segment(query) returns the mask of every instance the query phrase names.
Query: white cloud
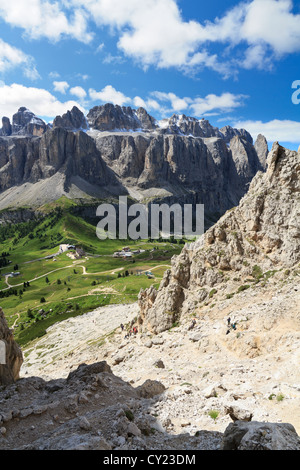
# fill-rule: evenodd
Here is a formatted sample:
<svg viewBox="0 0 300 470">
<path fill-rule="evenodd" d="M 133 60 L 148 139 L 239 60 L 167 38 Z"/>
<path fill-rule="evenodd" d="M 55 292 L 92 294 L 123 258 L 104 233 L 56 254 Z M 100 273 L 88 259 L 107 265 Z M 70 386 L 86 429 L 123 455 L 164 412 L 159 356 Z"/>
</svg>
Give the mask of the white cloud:
<svg viewBox="0 0 300 470">
<path fill-rule="evenodd" d="M 124 62 L 125 60 L 123 56 L 119 55 L 113 55 L 110 53 L 109 52 L 103 60 L 103 63 L 106 64 L 120 64 Z"/>
<path fill-rule="evenodd" d="M 141 108 L 139 107 L 146 108 L 146 103 L 141 97 L 137 96 L 133 99 L 133 103 L 136 108 Z"/>
<path fill-rule="evenodd" d="M 55 116 L 64 114 L 74 106 L 76 106 L 84 112 L 86 111 L 82 106 L 75 101 L 69 100 L 71 101 L 62 102 L 50 93 L 47 90 L 33 87 L 26 87 L 22 85 L 14 83 L 15 84 L 7 85 L 3 84 L 0 88 L 1 115 L 4 115 L 10 118 L 21 106 L 25 106 L 37 115 L 46 118 L 53 119 Z"/>
<path fill-rule="evenodd" d="M 117 45 L 124 55 L 133 59 L 142 65 L 145 69 L 153 65 L 159 68 L 175 67 L 186 72 L 207 67 L 218 72 L 227 77 L 234 73 L 240 66 L 248 69 L 256 67 L 261 68 L 266 64 L 270 68 L 271 61 L 284 55 L 300 51 L 300 14 L 293 13 L 293 0 L 244 0 L 228 10 L 224 10 L 224 14 L 213 21 L 207 21 L 185 20 L 176 0 L 62 0 L 58 1 L 42 0 L 15 0 L 9 4 L 6 0 L 0 0 L 0 17 L 10 25 L 22 28 L 30 38 L 37 39 L 45 37 L 53 41 L 57 41 L 65 37 L 74 38 L 84 43 L 90 43 L 94 37 L 91 27 L 93 23 L 100 27 L 106 26 L 116 34 L 118 39 Z M 224 47 L 231 46 L 232 56 L 211 53 L 209 47 L 215 44 L 220 44 Z M 102 42 L 95 51 L 99 52 L 105 47 Z M 235 56 L 238 51 L 239 61 Z"/>
<path fill-rule="evenodd" d="M 93 34 L 87 31 L 87 15 L 82 8 L 73 9 L 69 16 L 63 10 L 61 2 L 52 2 L 45 0 L 14 0 L 12 3 L 5 0 L 0 0 L 0 16 L 9 24 L 13 26 L 23 28 L 28 36 L 33 39 L 37 39 L 45 37 L 53 41 L 59 40 L 65 36 L 73 37 L 85 43 L 89 43 L 93 39 Z"/>
<path fill-rule="evenodd" d="M 191 109 L 196 116 L 200 116 L 212 111 L 216 111 L 229 112 L 236 108 L 243 106 L 244 100 L 248 97 L 245 95 L 235 95 L 231 93 L 223 93 L 222 95 L 218 96 L 214 94 L 209 94 L 204 98 L 198 97 L 194 99 L 190 106 Z"/>
<path fill-rule="evenodd" d="M 146 68 L 152 65 L 159 67 L 177 67 L 186 70 L 205 66 L 219 72 L 227 77 L 234 72 L 233 67 L 261 67 L 265 59 L 270 67 L 270 55 L 278 57 L 282 54 L 300 51 L 300 14 L 293 14 L 293 2 L 289 0 L 262 0 L 242 1 L 232 8 L 228 9 L 221 17 L 209 22 L 185 21 L 175 0 L 126 0 L 100 0 L 96 2 L 92 0 L 72 0 L 73 5 L 77 8 L 84 8 L 95 22 L 99 26 L 107 25 L 115 30 L 119 36 L 118 46 L 124 54 L 138 61 Z M 245 54 L 244 60 L 237 61 L 234 57 L 222 59 L 221 55 L 212 54 L 207 50 L 208 46 L 216 43 L 224 44 L 232 47 L 239 46 L 241 51 Z"/>
<path fill-rule="evenodd" d="M 210 94 L 205 97 L 180 97 L 172 92 L 164 92 L 156 91 L 150 92 L 148 96 L 144 98 L 137 96 L 132 98 L 125 95 L 120 91 L 116 90 L 112 85 L 108 85 L 100 91 L 89 90 L 90 100 L 104 104 L 108 102 L 122 106 L 127 105 L 137 108 L 141 107 L 145 108 L 148 112 L 154 111 L 163 116 L 167 116 L 173 113 L 183 113 L 199 117 L 213 115 L 217 115 L 221 112 L 229 112 L 244 105 L 244 101 L 248 98 L 246 95 L 235 95 L 231 93 L 224 93 L 219 96 L 214 94 Z"/>
<path fill-rule="evenodd" d="M 162 92 L 156 91 L 151 93 L 151 96 L 155 97 L 159 103 L 163 103 L 163 105 L 159 104 L 159 109 L 162 114 L 166 115 L 170 113 L 179 113 L 185 111 L 185 114 L 193 115 L 197 117 L 217 115 L 221 112 L 229 112 L 244 105 L 244 100 L 248 97 L 245 95 L 235 95 L 231 93 L 224 93 L 220 95 L 210 94 L 204 97 L 184 97 L 182 98 L 171 92 Z"/>
<path fill-rule="evenodd" d="M 23 69 L 23 74 L 28 78 L 34 80 L 40 77 L 34 64 L 34 59 L 19 49 L 5 42 L 0 38 L 0 72 L 5 72 L 10 69 L 20 67 Z"/>
<path fill-rule="evenodd" d="M 172 110 L 172 111 L 177 112 L 187 109 L 192 102 L 191 98 L 181 98 L 170 92 L 168 93 L 160 92 L 156 91 L 151 93 L 151 95 L 152 95 L 160 101 L 165 101 L 170 102 Z"/>
<path fill-rule="evenodd" d="M 290 0 L 254 0 L 246 6 L 246 13 L 244 21 L 242 25 L 241 36 L 243 39 L 247 40 L 249 44 L 257 44 L 263 42 L 268 45 L 278 54 L 292 53 L 300 50 L 300 14 L 292 14 L 293 2 Z"/>
<path fill-rule="evenodd" d="M 132 100 L 121 92 L 116 90 L 115 88 L 110 85 L 105 86 L 100 92 L 95 91 L 94 89 L 90 89 L 89 92 L 90 98 L 94 101 L 99 101 L 102 103 L 111 103 L 117 105 L 123 106 L 125 104 L 130 104 Z"/>
<path fill-rule="evenodd" d="M 283 142 L 287 142 L 296 144 L 300 144 L 300 122 L 288 120 L 281 120 L 275 119 L 268 122 L 256 121 L 251 121 L 251 120 L 235 122 L 233 125 L 236 128 L 243 128 L 248 130 L 255 140 L 259 134 L 263 134 L 266 138 L 268 142 L 272 143 L 276 141 Z"/>
<path fill-rule="evenodd" d="M 66 94 L 67 89 L 68 91 L 69 86 L 68 82 L 64 81 L 55 81 L 53 82 L 54 90 L 56 91 L 63 94 Z"/>
<path fill-rule="evenodd" d="M 84 99 L 85 98 L 87 94 L 85 90 L 81 87 L 79 86 L 75 86 L 77 87 L 73 87 L 70 89 L 70 93 L 80 99 Z"/>
<path fill-rule="evenodd" d="M 104 50 L 105 44 L 103 43 L 104 42 L 100 43 L 96 49 L 96 51 L 94 52 L 98 53 L 102 52 L 103 48 Z"/>
<path fill-rule="evenodd" d="M 61 76 L 60 75 L 59 73 L 55 71 L 51 71 L 48 75 L 50 79 L 57 79 Z"/>
</svg>

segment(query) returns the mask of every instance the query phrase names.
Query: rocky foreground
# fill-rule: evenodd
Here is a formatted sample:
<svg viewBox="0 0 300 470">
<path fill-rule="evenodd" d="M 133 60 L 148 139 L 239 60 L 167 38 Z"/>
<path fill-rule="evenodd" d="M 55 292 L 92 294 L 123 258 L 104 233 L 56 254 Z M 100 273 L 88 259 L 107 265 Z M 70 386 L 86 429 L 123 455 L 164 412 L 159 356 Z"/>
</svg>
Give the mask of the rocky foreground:
<svg viewBox="0 0 300 470">
<path fill-rule="evenodd" d="M 293 270 L 287 275 L 279 274 L 268 281 L 267 285 L 249 289 L 230 299 L 219 298 L 195 315 L 196 323 L 193 329 L 189 329 L 193 318 L 189 316 L 183 318 L 179 325 L 156 335 L 140 332 L 127 338 L 118 323 L 123 321 L 128 329 L 139 312 L 137 304 L 102 308 L 83 316 L 68 320 L 49 329 L 48 334 L 24 352 L 24 363 L 21 369 L 21 380 L 3 390 L 0 395 L 0 406 L 2 418 L 0 449 L 26 449 L 181 450 L 218 450 L 223 448 L 258 449 L 300 449 L 300 383 L 299 364 L 300 354 L 299 313 L 300 297 L 298 288 L 299 270 Z M 230 316 L 237 329 L 228 328 L 227 320 Z"/>
<path fill-rule="evenodd" d="M 25 349 L 19 380 L 0 389 L 0 449 L 203 450 L 300 450 L 300 371 L 300 295 L 299 290 L 300 264 L 300 153 L 288 151 L 275 143 L 268 157 L 268 172 L 257 174 L 238 207 L 228 212 L 194 244 L 186 246 L 178 257 L 173 257 L 171 270 L 167 271 L 158 291 L 152 288 L 140 292 L 138 304 L 100 308 L 86 315 L 65 321 L 50 328 L 45 336 Z M 136 325 L 139 332 L 127 334 Z"/>
</svg>

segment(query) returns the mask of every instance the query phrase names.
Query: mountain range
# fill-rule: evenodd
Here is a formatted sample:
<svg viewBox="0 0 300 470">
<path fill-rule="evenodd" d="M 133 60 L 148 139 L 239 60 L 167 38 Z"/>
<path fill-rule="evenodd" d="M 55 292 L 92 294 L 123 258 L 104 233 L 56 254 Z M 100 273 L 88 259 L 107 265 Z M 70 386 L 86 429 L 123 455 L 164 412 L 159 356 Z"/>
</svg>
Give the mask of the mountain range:
<svg viewBox="0 0 300 470">
<path fill-rule="evenodd" d="M 174 256 L 157 290 L 154 286 L 140 291 L 137 303 L 129 305 L 110 305 L 56 324 L 24 350 L 24 361 L 0 308 L 0 336 L 7 343 L 8 373 L 0 364 L 0 403 L 1 449 L 28 450 L 104 450 L 111 451 L 196 450 L 300 450 L 299 391 L 300 314 L 299 309 L 300 214 L 299 207 L 300 177 L 300 153 L 283 148 L 275 141 L 267 160 L 267 171 L 257 173 L 238 206 L 228 211 L 197 241 L 185 245 L 179 256 Z M 125 334 L 120 322 L 128 331 L 134 325 L 138 327 L 138 334 Z"/>
<path fill-rule="evenodd" d="M 268 146 L 265 138 L 261 134 L 254 143 L 251 135 L 244 129 L 235 129 L 229 126 L 219 129 L 211 125 L 208 120 L 178 115 L 158 121 L 142 108 L 136 109 L 110 104 L 93 107 L 85 116 L 77 107 L 58 117 L 48 124 L 25 107 L 21 107 L 11 120 L 3 116 L 0 132 L 0 209 L 27 207 L 33 209 L 64 196 L 77 201 L 95 203 L 100 200 L 126 195 L 138 202 L 158 201 L 205 204 L 206 216 L 214 222 L 230 208 L 237 205 L 257 171 L 265 171 Z"/>
</svg>

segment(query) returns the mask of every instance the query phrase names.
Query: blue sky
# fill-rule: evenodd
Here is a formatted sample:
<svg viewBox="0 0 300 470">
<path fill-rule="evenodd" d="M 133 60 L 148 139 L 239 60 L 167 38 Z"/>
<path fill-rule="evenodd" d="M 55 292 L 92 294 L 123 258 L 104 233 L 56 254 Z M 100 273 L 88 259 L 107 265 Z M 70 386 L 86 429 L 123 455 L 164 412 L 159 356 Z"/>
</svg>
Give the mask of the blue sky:
<svg viewBox="0 0 300 470">
<path fill-rule="evenodd" d="M 75 104 L 86 112 L 93 106 L 109 102 L 135 108 L 142 106 L 158 120 L 176 113 L 207 119 L 219 128 L 227 125 L 246 128 L 256 139 L 258 133 L 265 134 L 271 146 L 275 140 L 292 149 L 298 149 L 300 142 L 300 30 L 300 2 L 289 0 L 205 1 L 191 0 L 16 0 L 10 2 L 0 0 L 0 116 L 11 116 L 21 106 L 25 106 L 48 121 L 70 109 Z"/>
</svg>

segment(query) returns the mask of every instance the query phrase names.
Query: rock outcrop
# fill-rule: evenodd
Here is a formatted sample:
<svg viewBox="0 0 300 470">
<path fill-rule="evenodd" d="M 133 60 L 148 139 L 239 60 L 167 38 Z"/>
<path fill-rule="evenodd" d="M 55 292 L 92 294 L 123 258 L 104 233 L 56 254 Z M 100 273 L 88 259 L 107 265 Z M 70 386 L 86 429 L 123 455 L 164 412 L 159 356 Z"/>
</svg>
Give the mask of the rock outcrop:
<svg viewBox="0 0 300 470">
<path fill-rule="evenodd" d="M 0 129 L 0 136 L 25 136 L 38 137 L 42 135 L 49 127 L 45 122 L 25 107 L 20 107 L 17 113 L 13 114 L 12 123 L 11 125 L 10 120 L 7 116 L 2 118 L 2 129 Z"/>
<path fill-rule="evenodd" d="M 277 450 L 279 449 L 283 451 L 296 450 L 300 450 L 300 439 L 293 426 L 287 423 L 260 423 L 256 422 L 246 423 L 238 420 L 237 422 L 229 425 L 224 434 L 222 443 L 221 450 L 229 450 L 264 451 Z"/>
<path fill-rule="evenodd" d="M 259 134 L 254 145 L 255 149 L 261 165 L 265 170 L 266 168 L 266 164 L 268 153 L 269 153 L 267 141 L 265 137 L 263 135 Z"/>
<path fill-rule="evenodd" d="M 47 130 L 47 126 L 45 122 L 25 107 L 21 107 L 16 114 L 13 115 L 12 126 L 12 135 L 21 135 L 40 136 Z"/>
<path fill-rule="evenodd" d="M 22 379 L 16 384 L 6 387 L 0 394 L 1 411 L 0 416 L 0 449 L 13 450 L 119 450 L 174 449 L 178 448 L 214 450 L 220 447 L 222 435 L 217 432 L 211 434 L 200 431 L 197 437 L 180 436 L 176 437 L 161 434 L 159 426 L 154 417 L 149 412 L 149 407 L 157 401 L 164 388 L 148 381 L 144 386 L 136 389 L 113 374 L 110 367 L 104 361 L 90 365 L 82 364 L 65 379 L 54 380 L 47 382 L 38 377 Z"/>
<path fill-rule="evenodd" d="M 229 143 L 233 138 L 237 136 L 243 138 L 248 142 L 253 145 L 253 139 L 249 132 L 248 132 L 244 129 L 235 129 L 230 126 L 226 126 L 222 128 L 221 127 L 220 132 L 227 143 Z"/>
<path fill-rule="evenodd" d="M 22 204 L 38 206 L 41 202 L 49 202 L 65 195 L 74 199 L 100 199 L 106 195 L 115 196 L 127 193 L 140 202 L 152 200 L 169 203 L 192 204 L 206 204 L 207 226 L 216 221 L 228 209 L 237 205 L 257 171 L 265 169 L 265 144 L 260 137 L 255 147 L 246 131 L 228 128 L 223 133 L 204 119 L 197 119 L 183 115 L 173 115 L 170 119 L 158 122 L 142 108 L 136 109 L 108 104 L 90 109 L 86 117 L 76 106 L 62 116 L 57 116 L 52 125 L 46 124 L 26 108 L 22 106 L 13 117 L 12 127 L 5 117 L 0 136 L 0 209 L 20 205 L 19 191 L 22 190 Z M 56 187 L 54 192 L 49 190 L 49 186 Z"/>
<path fill-rule="evenodd" d="M 69 111 L 61 116 L 58 116 L 54 119 L 53 124 L 53 128 L 57 127 L 61 127 L 67 130 L 75 131 L 80 130 L 87 130 L 88 128 L 88 124 L 86 119 L 83 113 L 75 106 L 74 106 L 71 111 Z"/>
<path fill-rule="evenodd" d="M 138 194 L 141 200 L 155 197 L 182 204 L 189 203 L 205 204 L 207 215 L 212 214 L 219 216 L 231 207 L 236 206 L 246 191 L 247 185 L 258 171 L 263 169 L 256 154 L 254 147 L 245 140 L 238 137 L 233 138 L 229 147 L 221 137 L 203 138 L 197 138 L 174 134 L 156 135 L 158 134 L 114 134 L 104 135 L 100 132 L 88 132 L 95 140 L 98 149 L 103 159 L 123 183 L 130 193 Z"/>
<path fill-rule="evenodd" d="M 54 174 L 59 174 L 64 178 L 66 191 L 70 183 L 71 177 L 79 177 L 83 180 L 91 184 L 104 188 L 109 184 L 118 184 L 113 174 L 106 166 L 93 140 L 85 133 L 81 131 L 75 132 L 70 132 L 60 127 L 55 127 L 54 129 L 50 129 L 39 138 L 32 138 L 25 136 L 5 138 L 0 138 L 0 191 L 3 192 L 15 186 L 27 183 L 33 184 L 51 178 Z"/>
<path fill-rule="evenodd" d="M 121 130 L 132 131 L 140 129 L 141 130 L 152 130 L 156 128 L 155 120 L 142 108 L 134 110 L 130 107 L 122 107 L 108 103 L 102 106 L 96 106 L 90 110 L 87 115 L 87 119 L 90 127 L 99 131 L 112 131 Z"/>
<path fill-rule="evenodd" d="M 23 355 L 21 350 L 15 341 L 12 332 L 8 327 L 4 314 L 0 307 L 0 385 L 8 385 L 13 383 L 19 378 L 19 374 L 23 360 Z"/>
<path fill-rule="evenodd" d="M 152 289 L 140 292 L 139 300 L 141 309 L 140 322 L 145 328 L 157 333 L 171 327 L 179 319 L 181 314 L 194 307 L 195 299 L 201 302 L 213 295 L 232 278 L 249 279 L 254 282 L 279 270 L 289 269 L 300 262 L 300 212 L 299 208 L 300 176 L 300 153 L 288 150 L 275 143 L 268 156 L 266 173 L 259 172 L 252 181 L 248 192 L 241 200 L 237 207 L 229 211 L 197 241 L 185 246 L 181 254 L 172 260 L 172 267 L 165 274 L 157 293 Z"/>
<path fill-rule="evenodd" d="M 195 118 L 184 115 L 180 115 L 174 114 L 171 118 L 162 120 L 159 125 L 160 133 L 167 134 L 183 135 L 188 136 L 199 137 L 203 138 L 218 137 L 223 137 L 218 128 L 214 127 L 210 124 L 208 120 L 203 119 L 199 120 Z"/>
<path fill-rule="evenodd" d="M 0 136 L 10 136 L 12 132 L 12 129 L 10 121 L 8 117 L 3 117 L 2 120 L 2 127 L 0 130 Z"/>
</svg>

